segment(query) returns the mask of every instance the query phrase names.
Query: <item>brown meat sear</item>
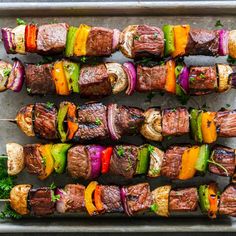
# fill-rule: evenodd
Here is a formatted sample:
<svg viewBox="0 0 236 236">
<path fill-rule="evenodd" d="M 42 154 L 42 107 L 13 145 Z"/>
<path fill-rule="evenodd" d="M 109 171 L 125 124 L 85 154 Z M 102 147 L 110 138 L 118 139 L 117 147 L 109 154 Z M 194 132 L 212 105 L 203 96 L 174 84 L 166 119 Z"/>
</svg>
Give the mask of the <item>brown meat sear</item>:
<svg viewBox="0 0 236 236">
<path fill-rule="evenodd" d="M 140 65 L 138 65 L 137 68 L 137 79 L 136 90 L 140 92 L 154 91 L 157 90 L 164 90 L 165 88 L 166 81 L 167 69 L 165 65 L 159 65 L 152 67 L 148 67 Z"/>
<path fill-rule="evenodd" d="M 183 212 L 194 211 L 197 209 L 198 203 L 198 193 L 197 188 L 195 188 L 191 187 L 193 188 L 188 188 L 177 190 L 172 190 L 170 191 L 169 204 L 169 208 L 170 212 Z"/>
</svg>

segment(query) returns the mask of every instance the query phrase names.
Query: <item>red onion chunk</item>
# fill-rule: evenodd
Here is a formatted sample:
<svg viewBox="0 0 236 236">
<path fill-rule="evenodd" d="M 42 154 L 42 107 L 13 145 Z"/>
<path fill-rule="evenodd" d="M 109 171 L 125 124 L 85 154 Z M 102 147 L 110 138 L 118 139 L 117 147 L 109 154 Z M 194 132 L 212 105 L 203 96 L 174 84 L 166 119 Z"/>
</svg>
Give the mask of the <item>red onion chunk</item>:
<svg viewBox="0 0 236 236">
<path fill-rule="evenodd" d="M 122 204 L 126 214 L 129 216 L 133 215 L 132 214 L 129 210 L 129 207 L 128 207 L 126 195 L 127 195 L 126 192 L 126 188 L 124 187 L 123 186 L 120 190 L 120 194 L 122 202 Z"/>
<path fill-rule="evenodd" d="M 113 52 L 117 51 L 119 44 L 120 32 L 121 34 L 120 30 L 116 29 L 113 30 L 113 35 L 112 50 Z"/>
<path fill-rule="evenodd" d="M 232 88 L 236 89 L 236 73 L 235 72 L 231 74 L 230 73 L 231 84 Z"/>
<path fill-rule="evenodd" d="M 128 87 L 126 91 L 127 96 L 128 95 L 131 95 L 134 91 L 136 86 L 137 78 L 136 70 L 135 65 L 131 62 L 127 62 L 123 64 L 123 66 L 128 78 Z"/>
<path fill-rule="evenodd" d="M 117 104 L 109 104 L 108 107 L 107 116 L 108 124 L 109 134 L 110 132 L 111 139 L 115 140 L 119 140 L 120 138 L 120 136 L 118 134 L 116 130 L 116 126 L 115 124 L 117 108 Z"/>
<path fill-rule="evenodd" d="M 15 53 L 16 46 L 15 43 L 15 37 L 14 33 L 13 33 L 11 28 L 2 28 L 1 31 L 2 35 L 2 39 L 6 52 L 9 54 Z"/>
<path fill-rule="evenodd" d="M 180 85 L 188 95 L 189 92 L 189 70 L 187 66 L 185 65 L 179 75 L 178 80 L 179 85 Z"/>
<path fill-rule="evenodd" d="M 91 164 L 91 173 L 90 178 L 93 179 L 99 177 L 99 176 L 101 172 L 101 166 L 102 162 L 101 158 L 102 156 L 102 152 L 105 148 L 99 145 L 90 145 L 88 148 L 89 157 Z"/>
<path fill-rule="evenodd" d="M 220 56 L 224 56 L 228 55 L 228 44 L 229 32 L 226 30 L 223 29 L 219 30 L 219 50 L 218 52 Z"/>
<path fill-rule="evenodd" d="M 62 189 L 58 188 L 55 190 L 55 194 L 57 195 L 61 195 L 60 196 L 59 200 L 56 201 L 56 208 L 57 212 L 61 213 L 65 213 L 66 211 L 66 207 L 65 203 L 66 203 L 65 199 L 64 199 L 66 195 L 66 192 Z"/>
<path fill-rule="evenodd" d="M 16 58 L 12 60 L 14 60 L 13 67 L 8 80 L 7 88 L 10 89 L 15 92 L 20 92 L 22 88 L 24 80 L 25 74 L 24 66 L 23 65 L 21 61 Z"/>
</svg>

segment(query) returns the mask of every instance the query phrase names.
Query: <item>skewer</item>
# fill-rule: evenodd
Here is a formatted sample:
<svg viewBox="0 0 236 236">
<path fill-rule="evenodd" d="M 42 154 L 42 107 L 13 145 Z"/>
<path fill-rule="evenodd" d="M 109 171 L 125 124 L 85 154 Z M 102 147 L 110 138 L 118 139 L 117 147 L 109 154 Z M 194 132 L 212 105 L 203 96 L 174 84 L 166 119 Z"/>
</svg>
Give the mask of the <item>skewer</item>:
<svg viewBox="0 0 236 236">
<path fill-rule="evenodd" d="M 18 122 L 17 121 L 17 119 L 4 118 L 0 118 L 0 121 L 6 121 L 14 123 Z M 66 122 L 68 121 L 64 120 L 65 123 L 68 123 Z M 33 120 L 32 120 L 33 122 L 35 121 Z"/>
<path fill-rule="evenodd" d="M 0 202 L 11 202 L 11 200 L 9 199 L 0 199 Z"/>
</svg>

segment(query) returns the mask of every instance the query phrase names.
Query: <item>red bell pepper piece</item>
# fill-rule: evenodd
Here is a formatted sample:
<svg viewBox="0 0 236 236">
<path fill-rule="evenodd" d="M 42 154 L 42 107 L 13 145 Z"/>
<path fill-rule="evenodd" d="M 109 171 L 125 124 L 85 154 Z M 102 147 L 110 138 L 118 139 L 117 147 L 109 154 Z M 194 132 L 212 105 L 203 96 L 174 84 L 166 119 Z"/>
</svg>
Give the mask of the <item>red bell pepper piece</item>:
<svg viewBox="0 0 236 236">
<path fill-rule="evenodd" d="M 37 43 L 36 45 L 37 37 L 37 26 L 34 24 L 30 24 L 26 26 L 25 35 L 25 41 L 26 51 L 29 52 L 36 52 L 37 48 Z"/>
<path fill-rule="evenodd" d="M 103 211 L 104 208 L 103 205 L 101 198 L 101 188 L 98 184 L 95 189 L 94 196 L 94 202 L 96 207 L 99 212 Z"/>
<path fill-rule="evenodd" d="M 113 150 L 113 148 L 111 147 L 107 147 L 106 149 L 102 151 L 102 172 L 101 170 L 102 174 L 108 173 L 107 172 L 109 171 L 110 161 Z"/>
</svg>

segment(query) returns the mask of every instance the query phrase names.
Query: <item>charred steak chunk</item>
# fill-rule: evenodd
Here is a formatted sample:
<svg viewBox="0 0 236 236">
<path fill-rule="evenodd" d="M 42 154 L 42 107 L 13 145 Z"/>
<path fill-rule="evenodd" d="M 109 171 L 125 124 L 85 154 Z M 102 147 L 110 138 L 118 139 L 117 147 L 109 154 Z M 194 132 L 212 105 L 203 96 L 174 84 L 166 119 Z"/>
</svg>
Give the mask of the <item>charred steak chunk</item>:
<svg viewBox="0 0 236 236">
<path fill-rule="evenodd" d="M 113 33 L 113 30 L 107 28 L 101 27 L 92 27 L 92 28 L 89 33 L 86 45 L 86 55 L 89 56 L 110 56 L 112 53 Z"/>
<path fill-rule="evenodd" d="M 83 105 L 78 108 L 78 117 L 79 127 L 76 133 L 74 138 L 77 139 L 81 140 L 102 139 L 107 138 L 109 134 L 107 124 L 107 107 L 101 103 L 89 103 L 84 105 Z"/>
<path fill-rule="evenodd" d="M 101 185 L 101 198 L 105 212 L 109 213 L 112 212 L 123 212 L 123 208 L 121 200 L 120 192 L 120 188 L 118 186 L 110 185 Z"/>
<path fill-rule="evenodd" d="M 215 119 L 218 135 L 222 137 L 235 137 L 236 135 L 236 110 L 231 111 L 225 110 L 223 111 L 219 111 L 216 113 L 216 117 Z"/>
<path fill-rule="evenodd" d="M 234 216 L 235 218 L 236 214 L 236 184 L 231 184 L 231 185 L 227 187 L 221 195 L 220 199 L 219 210 L 220 214 Z"/>
<path fill-rule="evenodd" d="M 163 113 L 162 124 L 162 132 L 163 136 L 179 135 L 183 135 L 189 133 L 189 114 L 186 108 L 180 108 L 182 107 L 175 109 L 165 109 Z"/>
<path fill-rule="evenodd" d="M 63 193 L 58 201 L 57 200 L 56 206 L 57 210 L 61 213 L 68 212 L 79 212 L 83 210 L 84 208 L 84 198 L 85 188 L 83 185 L 77 184 L 67 184 L 64 189 Z"/>
<path fill-rule="evenodd" d="M 34 124 L 34 130 L 35 134 L 39 136 L 40 138 L 51 139 L 56 139 L 57 137 L 57 110 L 55 106 L 55 105 L 50 104 L 50 105 L 43 103 L 36 103 L 34 107 L 34 121 L 33 126 Z"/>
<path fill-rule="evenodd" d="M 43 94 L 41 95 L 48 94 L 54 94 L 56 93 L 55 84 L 52 78 L 52 73 L 51 75 L 53 65 L 52 64 L 48 64 L 38 65 L 28 64 L 25 71 L 26 75 L 26 83 L 27 91 L 31 94 Z"/>
<path fill-rule="evenodd" d="M 80 89 L 80 93 L 82 97 L 86 97 L 105 96 L 110 95 L 112 91 L 111 82 L 110 84 L 109 77 L 107 71 L 107 70 L 104 64 L 100 64 L 96 65 L 86 65 L 82 66 L 80 73 L 79 85 Z"/>
<path fill-rule="evenodd" d="M 26 168 L 29 173 L 32 174 L 39 176 L 44 175 L 45 171 L 45 168 L 44 161 L 40 153 L 40 150 L 41 144 L 26 144 L 28 145 L 24 145 L 23 149 L 25 162 Z"/>
<path fill-rule="evenodd" d="M 198 29 L 190 29 L 187 46 L 186 49 L 186 55 L 201 55 L 214 56 L 218 55 L 219 43 L 219 36 L 217 32 L 217 31 L 212 30 Z"/>
<path fill-rule="evenodd" d="M 75 178 L 79 178 L 81 177 L 85 179 L 88 179 L 90 175 L 91 169 L 91 165 L 90 160 L 89 160 L 87 151 L 86 146 L 82 145 L 78 145 L 69 149 L 67 156 L 67 170 L 72 177 Z"/>
<path fill-rule="evenodd" d="M 164 35 L 161 29 L 160 28 L 146 25 L 139 25 L 137 28 L 136 35 L 134 36 L 133 47 L 133 53 L 135 57 L 155 56 L 159 57 L 163 56 L 164 50 Z"/>
<path fill-rule="evenodd" d="M 235 151 L 234 149 L 222 146 L 218 146 L 214 148 L 212 157 L 213 161 L 220 165 L 218 165 L 211 163 L 209 165 L 209 171 L 215 174 L 225 176 L 233 176 L 234 174 L 236 162 Z"/>
<path fill-rule="evenodd" d="M 53 214 L 55 209 L 55 204 L 53 201 L 52 197 L 54 193 L 53 192 L 50 188 L 44 187 L 36 189 L 31 189 L 29 192 L 29 202 L 32 212 L 37 216 L 43 216 Z"/>
<path fill-rule="evenodd" d="M 179 175 L 181 169 L 182 163 L 182 156 L 184 152 L 188 147 L 174 146 L 170 146 L 166 152 L 165 152 L 161 168 L 161 175 L 172 179 L 177 179 Z"/>
<path fill-rule="evenodd" d="M 37 42 L 37 50 L 38 52 L 47 54 L 50 53 L 58 53 L 62 52 L 65 48 L 66 44 L 67 33 L 69 26 L 65 23 L 58 23 L 54 24 L 49 24 L 43 25 L 38 27 Z"/>
<path fill-rule="evenodd" d="M 133 145 L 124 145 L 120 146 L 118 145 L 114 147 L 110 162 L 110 173 L 115 175 L 119 175 L 124 177 L 128 179 L 132 178 L 135 173 L 136 169 L 138 154 L 138 147 L 137 147 Z"/>
<path fill-rule="evenodd" d="M 194 95 L 201 95 L 211 93 L 215 91 L 217 87 L 217 78 L 216 67 L 214 66 L 202 66 L 200 67 L 190 67 L 189 80 L 190 89 L 190 93 Z"/>
<path fill-rule="evenodd" d="M 141 183 L 139 184 L 133 185 L 126 188 L 126 197 L 128 208 L 128 209 L 131 214 L 132 215 L 141 211 L 145 211 L 145 210 L 149 209 L 152 203 L 152 198 L 150 190 L 150 187 L 148 183 Z"/>
<path fill-rule="evenodd" d="M 140 92 L 152 91 L 157 90 L 164 90 L 165 88 L 166 81 L 167 69 L 165 65 L 159 65 L 152 67 L 148 67 L 140 65 L 138 65 L 137 70 L 137 81 L 136 90 Z"/>
<path fill-rule="evenodd" d="M 188 188 L 177 190 L 172 190 L 170 191 L 169 204 L 169 208 L 170 212 L 183 212 L 194 211 L 197 209 L 198 203 L 198 195 L 197 188 L 191 187 L 193 188 Z"/>
</svg>

